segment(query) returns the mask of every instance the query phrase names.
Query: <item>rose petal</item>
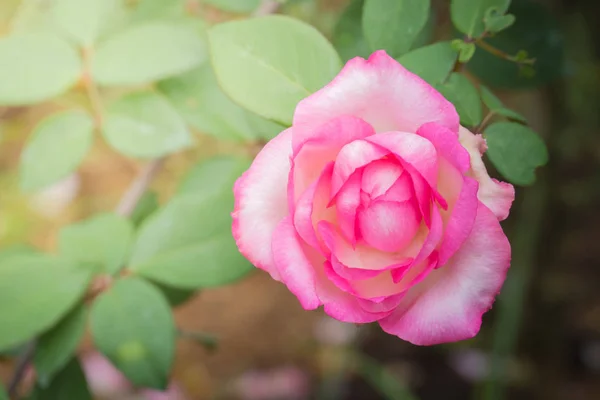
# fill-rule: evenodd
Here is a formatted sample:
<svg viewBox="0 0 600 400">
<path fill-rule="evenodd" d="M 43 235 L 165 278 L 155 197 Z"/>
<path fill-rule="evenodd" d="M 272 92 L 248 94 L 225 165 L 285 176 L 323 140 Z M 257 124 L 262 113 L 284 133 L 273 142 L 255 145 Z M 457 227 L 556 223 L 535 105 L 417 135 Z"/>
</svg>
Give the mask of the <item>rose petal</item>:
<svg viewBox="0 0 600 400">
<path fill-rule="evenodd" d="M 339 115 L 353 115 L 361 118 L 373 126 L 377 132 L 394 131 L 416 132 L 419 126 L 427 122 L 437 122 L 454 131 L 458 130 L 459 120 L 454 106 L 449 102 L 436 90 L 416 75 L 407 70 L 383 51 L 377 51 L 367 60 L 358 57 L 350 60 L 332 82 L 320 90 L 300 102 L 295 111 L 293 124 L 295 131 L 295 140 L 301 142 L 312 136 L 316 127 Z"/>
<path fill-rule="evenodd" d="M 374 161 L 386 156 L 390 152 L 380 147 L 364 140 L 357 140 L 346 145 L 341 149 L 335 162 L 332 181 L 331 198 L 335 197 L 341 188 L 349 178 L 357 169 L 365 166 Z"/>
<path fill-rule="evenodd" d="M 289 213 L 286 188 L 290 166 L 292 129 L 287 129 L 267 143 L 255 159 L 250 167 L 236 182 L 234 186 L 235 204 L 232 215 L 233 221 L 232 232 L 240 252 L 255 266 L 269 272 L 274 279 L 280 280 L 279 274 L 274 266 L 270 243 L 277 224 Z"/>
<path fill-rule="evenodd" d="M 404 170 L 400 164 L 394 160 L 389 159 L 372 161 L 365 167 L 362 176 L 361 189 L 368 194 L 374 199 L 386 193 L 400 177 Z"/>
<path fill-rule="evenodd" d="M 495 216 L 485 205 L 479 204 L 476 221 L 470 236 L 445 267 L 434 271 L 421 283 L 411 288 L 396 310 L 388 317 L 381 320 L 380 324 L 383 330 L 417 345 L 430 345 L 467 339 L 476 335 L 480 328 L 482 314 L 489 310 L 505 279 L 510 262 L 510 245 Z"/>
<path fill-rule="evenodd" d="M 416 133 L 425 138 L 431 143 L 433 144 L 439 155 L 447 160 L 457 169 L 462 173 L 466 173 L 469 169 L 470 165 L 470 161 L 469 154 L 461 144 L 458 139 L 457 133 L 452 131 L 446 127 L 436 123 L 428 123 L 421 126 Z"/>
<path fill-rule="evenodd" d="M 361 185 L 362 175 L 361 171 L 356 171 L 344 184 L 336 197 L 335 202 L 338 220 L 338 224 L 341 231 L 354 247 L 357 241 L 356 228 L 356 217 L 357 209 L 360 204 Z"/>
<path fill-rule="evenodd" d="M 321 264 L 325 258 L 316 255 L 313 249 L 310 256 L 306 254 L 311 250 L 303 246 L 296 232 L 290 216 L 287 216 L 278 224 L 273 235 L 272 248 L 274 262 L 282 281 L 288 288 L 299 300 L 303 308 L 307 310 L 311 310 L 316 308 L 320 305 L 320 301 L 317 295 L 316 289 L 315 264 Z"/>
<path fill-rule="evenodd" d="M 486 169 L 481 156 L 485 151 L 486 147 L 485 140 L 479 135 L 474 135 L 467 129 L 461 126 L 459 132 L 459 138 L 460 142 L 469 153 L 470 157 L 471 169 L 470 174 L 479 182 L 478 199 L 492 211 L 500 221 L 507 218 L 515 195 L 514 187 L 507 183 L 497 181 L 489 176 Z"/>
</svg>

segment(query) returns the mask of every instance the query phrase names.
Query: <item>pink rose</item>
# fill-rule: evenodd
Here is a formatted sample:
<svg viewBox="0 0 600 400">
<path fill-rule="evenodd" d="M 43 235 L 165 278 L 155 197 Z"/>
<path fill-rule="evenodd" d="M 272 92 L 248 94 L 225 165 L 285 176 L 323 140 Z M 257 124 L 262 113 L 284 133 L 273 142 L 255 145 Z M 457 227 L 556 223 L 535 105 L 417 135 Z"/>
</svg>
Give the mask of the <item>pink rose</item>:
<svg viewBox="0 0 600 400">
<path fill-rule="evenodd" d="M 490 308 L 503 283 L 510 261 L 510 245 L 498 221 L 507 217 L 514 195 L 513 186 L 490 179 L 481 160 L 486 141 L 460 126 L 455 108 L 435 89 L 391 58 L 383 51 L 378 51 L 367 60 L 360 58 L 351 59 L 336 78 L 324 88 L 300 102 L 295 111 L 292 127 L 284 131 L 266 145 L 234 187 L 236 201 L 233 216 L 233 233 L 240 251 L 255 265 L 286 285 L 306 310 L 322 306 L 327 314 L 339 320 L 354 323 L 378 322 L 385 331 L 415 344 L 428 345 L 471 338 L 480 330 L 482 314 Z"/>
</svg>

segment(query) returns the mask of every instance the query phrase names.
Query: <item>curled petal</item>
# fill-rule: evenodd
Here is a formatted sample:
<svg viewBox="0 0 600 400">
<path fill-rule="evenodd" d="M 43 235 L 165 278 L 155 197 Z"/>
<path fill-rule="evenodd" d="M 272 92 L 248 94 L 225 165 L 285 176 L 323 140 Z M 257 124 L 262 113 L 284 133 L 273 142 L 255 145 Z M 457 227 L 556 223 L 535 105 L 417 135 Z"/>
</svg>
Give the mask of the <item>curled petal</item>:
<svg viewBox="0 0 600 400">
<path fill-rule="evenodd" d="M 364 169 L 362 176 L 361 187 L 363 191 L 367 193 L 370 197 L 374 199 L 385 194 L 394 184 L 400 177 L 404 170 L 401 165 L 393 160 L 377 160 L 367 165 Z"/>
<path fill-rule="evenodd" d="M 487 207 L 480 203 L 475 223 L 470 235 L 461 248 L 444 267 L 431 272 L 422 282 L 410 289 L 399 305 L 390 316 L 381 320 L 380 324 L 384 331 L 418 345 L 430 345 L 467 339 L 476 335 L 480 328 L 482 315 L 489 310 L 505 279 L 510 262 L 510 245 L 500 226 L 496 217 Z"/>
<path fill-rule="evenodd" d="M 339 226 L 341 231 L 354 247 L 357 241 L 356 228 L 356 218 L 357 210 L 360 204 L 361 184 L 362 174 L 357 170 L 346 182 L 342 187 L 336 197 L 335 202 Z"/>
<path fill-rule="evenodd" d="M 316 128 L 332 118 L 342 115 L 353 115 L 361 118 L 373 126 L 377 132 L 392 131 L 414 132 L 426 122 L 437 122 L 456 132 L 459 125 L 459 118 L 453 105 L 449 102 L 436 90 L 416 75 L 407 70 L 383 51 L 377 51 L 367 60 L 357 57 L 349 61 L 333 81 L 323 88 L 300 102 L 295 111 L 293 125 L 299 141 L 311 136 Z"/>
<path fill-rule="evenodd" d="M 234 187 L 235 203 L 234 210 L 232 214 L 233 221 L 232 230 L 233 236 L 240 251 L 252 264 L 268 272 L 275 280 L 280 280 L 279 274 L 274 265 L 271 247 L 267 244 L 271 242 L 277 224 L 289 214 L 286 188 L 290 166 L 292 130 L 288 128 L 272 140 L 264 147 L 255 159 L 250 167 L 236 182 Z"/>
<path fill-rule="evenodd" d="M 489 176 L 482 159 L 482 155 L 486 149 L 485 140 L 479 135 L 475 135 L 465 128 L 461 126 L 459 132 L 459 140 L 464 147 L 469 153 L 470 157 L 471 169 L 470 174 L 479 182 L 478 199 L 490 209 L 500 221 L 507 218 L 515 195 L 514 187 L 507 183 L 498 181 Z"/>
<path fill-rule="evenodd" d="M 373 144 L 364 140 L 357 140 L 346 145 L 341 149 L 335 162 L 332 182 L 331 197 L 334 198 L 344 184 L 356 170 L 367 165 L 372 162 L 381 158 L 389 154 L 389 151 L 379 146 Z"/>
<path fill-rule="evenodd" d="M 417 130 L 417 134 L 425 138 L 434 145 L 439 155 L 449 161 L 456 169 L 462 173 L 466 173 L 469 169 L 470 165 L 470 161 L 469 154 L 459 141 L 457 133 L 437 123 L 428 123 L 423 125 Z"/>
</svg>

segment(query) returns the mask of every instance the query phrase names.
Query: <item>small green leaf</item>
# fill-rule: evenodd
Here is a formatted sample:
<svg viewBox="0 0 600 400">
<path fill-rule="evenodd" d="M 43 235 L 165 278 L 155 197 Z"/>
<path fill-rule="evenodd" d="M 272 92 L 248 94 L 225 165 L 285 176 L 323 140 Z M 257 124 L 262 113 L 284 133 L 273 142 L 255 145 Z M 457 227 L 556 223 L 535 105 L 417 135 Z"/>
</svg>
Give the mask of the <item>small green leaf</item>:
<svg viewBox="0 0 600 400">
<path fill-rule="evenodd" d="M 113 275 L 117 273 L 123 266 L 130 249 L 133 236 L 133 227 L 130 221 L 113 213 L 97 214 L 90 219 L 64 227 L 59 233 L 59 250 L 62 255 L 83 264 L 89 264 L 101 267 L 101 272 Z"/>
<path fill-rule="evenodd" d="M 509 55 L 516 55 L 517 61 L 529 58 L 535 59 L 535 65 L 523 65 L 516 62 L 503 59 L 482 49 L 478 51 L 467 66 L 470 72 L 486 84 L 492 87 L 502 87 L 520 89 L 537 87 L 557 79 L 565 73 L 565 45 L 564 36 L 556 19 L 545 6 L 536 1 L 522 0 L 513 3 L 509 11 L 517 17 L 514 25 L 492 37 L 486 39 L 487 43 Z M 535 68 L 535 76 L 528 74 Z"/>
<path fill-rule="evenodd" d="M 458 59 L 460 63 L 466 63 L 472 58 L 475 53 L 476 49 L 476 47 L 475 43 L 470 42 L 472 43 L 465 43 L 465 44 L 461 49 L 459 53 Z"/>
<path fill-rule="evenodd" d="M 498 122 L 489 126 L 484 133 L 488 147 L 486 154 L 497 169 L 507 180 L 515 184 L 524 186 L 533 184 L 535 180 L 535 169 L 546 164 L 548 160 L 548 153 L 545 145 L 543 141 L 536 133 L 526 126 L 517 123 L 509 122 Z"/>
<path fill-rule="evenodd" d="M 231 234 L 231 220 L 230 213 L 233 208 L 233 197 L 231 187 L 219 192 L 210 189 L 210 182 L 216 182 L 215 176 L 209 179 L 206 185 L 200 185 L 200 173 L 183 185 L 184 194 L 179 194 L 163 209 L 148 219 L 141 229 L 131 257 L 131 269 L 138 274 L 152 280 L 177 288 L 192 289 L 219 286 L 239 279 L 253 268 L 239 253 Z"/>
<path fill-rule="evenodd" d="M 497 33 L 508 28 L 513 25 L 516 20 L 515 16 L 511 14 L 504 15 L 495 7 L 490 7 L 486 12 L 484 18 L 484 22 L 486 31 L 493 33 Z"/>
<path fill-rule="evenodd" d="M 130 219 L 135 227 L 137 227 L 149 216 L 158 209 L 160 205 L 157 193 L 153 191 L 146 191 L 138 202 L 134 210 L 131 215 Z"/>
<path fill-rule="evenodd" d="M 482 108 L 479 94 L 476 87 L 465 76 L 458 73 L 452 73 L 447 81 L 436 88 L 451 102 L 453 103 L 460 117 L 461 124 L 472 127 L 478 125 L 482 119 Z"/>
<path fill-rule="evenodd" d="M 162 79 L 182 73 L 192 69 L 206 59 L 205 43 L 196 24 L 177 22 L 161 22 L 157 21 L 134 26 L 127 30 L 115 35 L 99 44 L 95 54 L 92 67 L 94 78 L 98 84 L 109 86 L 134 85 L 143 84 Z"/>
<path fill-rule="evenodd" d="M 217 156 L 199 163 L 190 170 L 183 179 L 177 191 L 177 195 L 193 194 L 216 195 L 220 193 L 230 193 L 236 180 L 250 167 L 251 161 L 246 158 L 227 156 Z"/>
<path fill-rule="evenodd" d="M 244 141 L 255 141 L 259 139 L 271 139 L 284 129 L 283 126 L 267 120 L 239 106 L 223 93 L 217 82 L 210 64 L 205 64 L 198 68 L 180 76 L 160 82 L 158 87 L 167 97 L 183 117 L 189 124 L 203 133 L 209 134 L 220 139 Z"/>
<path fill-rule="evenodd" d="M 176 152 L 188 147 L 192 144 L 191 136 L 183 120 L 167 101 L 161 96 L 151 92 L 137 92 L 125 96 L 115 102 L 109 107 L 103 129 L 103 134 L 109 144 L 124 155 L 141 158 L 153 158 Z"/>
<path fill-rule="evenodd" d="M 34 362 L 38 383 L 43 387 L 47 387 L 50 383 L 55 375 L 64 367 L 74 354 L 81 339 L 84 333 L 86 323 L 87 311 L 83 305 L 78 305 L 68 314 L 54 327 L 40 337 L 35 350 Z"/>
<path fill-rule="evenodd" d="M 331 44 L 312 26 L 288 17 L 272 15 L 265 17 L 222 23 L 209 30 L 209 44 L 211 52 L 211 60 L 219 83 L 227 95 L 240 105 L 266 118 L 290 125 L 292 121 L 292 116 L 298 102 L 325 85 L 338 73 L 341 67 L 339 57 Z"/>
<path fill-rule="evenodd" d="M 409 50 L 428 20 L 430 8 L 430 0 L 365 0 L 362 21 L 363 32 L 372 50 L 384 49 L 391 57 L 397 57 L 405 53 Z"/>
<path fill-rule="evenodd" d="M 25 191 L 32 191 L 44 188 L 67 176 L 77 168 L 88 152 L 93 142 L 94 121 L 86 112 L 76 110 L 58 113 L 46 118 L 35 128 L 24 149 L 20 161 L 20 180 L 21 188 Z"/>
<path fill-rule="evenodd" d="M 218 8 L 225 11 L 236 13 L 249 13 L 253 11 L 259 6 L 260 0 L 204 0 L 204 3 L 209 4 Z"/>
<path fill-rule="evenodd" d="M 4 349 L 24 342 L 53 326 L 62 318 L 84 293 L 91 276 L 90 272 L 81 268 L 69 261 L 61 258 L 42 255 L 31 255 L 24 257 L 11 257 L 0 264 L 0 304 L 12 305 L 0 307 L 0 349 Z"/>
<path fill-rule="evenodd" d="M 163 20 L 167 18 L 180 18 L 185 16 L 185 12 L 186 0 L 139 0 L 136 5 L 130 16 L 132 22 L 145 22 L 153 20 Z"/>
<path fill-rule="evenodd" d="M 50 9 L 51 16 L 58 27 L 79 44 L 86 47 L 92 45 L 104 30 L 111 20 L 120 10 L 120 0 L 54 0 Z"/>
<path fill-rule="evenodd" d="M 490 112 L 503 116 L 507 118 L 522 122 L 527 123 L 526 118 L 516 112 L 505 107 L 500 100 L 486 87 L 480 84 L 481 97 L 484 103 Z"/>
<path fill-rule="evenodd" d="M 362 28 L 362 13 L 364 0 L 352 0 L 341 15 L 335 28 L 333 35 L 332 42 L 336 49 L 339 53 L 343 61 L 347 61 L 352 58 L 358 56 L 365 58 L 369 56 L 371 52 L 370 47 L 364 36 Z"/>
<path fill-rule="evenodd" d="M 149 283 L 137 278 L 127 278 L 118 281 L 94 302 L 91 312 L 91 331 L 96 346 L 134 385 L 159 389 L 166 388 L 174 356 L 176 330 L 172 314 L 168 303 L 156 288 Z"/>
<path fill-rule="evenodd" d="M 66 91 L 78 81 L 82 71 L 82 66 L 80 58 L 76 50 L 60 38 L 48 34 L 36 33 L 7 36 L 0 39 L 0 63 L 2 70 L 0 77 L 0 106 L 5 105 L 11 106 L 33 104 L 50 99 Z"/>
<path fill-rule="evenodd" d="M 181 289 L 175 288 L 162 284 L 155 282 L 150 281 L 153 285 L 157 287 L 168 302 L 171 307 L 176 307 L 183 304 L 191 299 L 195 294 L 200 293 L 196 290 L 192 289 Z"/>
<path fill-rule="evenodd" d="M 91 400 L 93 399 L 88 386 L 85 375 L 77 358 L 72 358 L 71 360 L 61 372 L 57 374 L 47 387 L 43 388 L 38 385 L 30 396 L 28 400 Z"/>
<path fill-rule="evenodd" d="M 456 61 L 458 53 L 454 50 L 449 42 L 440 42 L 416 49 L 398 58 L 398 62 L 412 72 L 418 75 L 430 84 L 434 85 L 443 82 L 448 76 L 452 70 Z"/>
<path fill-rule="evenodd" d="M 488 9 L 493 7 L 501 16 L 506 12 L 510 4 L 511 0 L 452 0 L 450 9 L 451 13 L 451 18 L 454 25 L 458 30 L 472 38 L 478 38 L 484 33 L 485 29 L 484 18 Z"/>
<path fill-rule="evenodd" d="M 25 244 L 18 244 L 2 248 L 0 251 L 0 264 L 2 264 L 14 257 L 26 257 L 37 254 L 36 250 L 30 246 Z"/>
</svg>

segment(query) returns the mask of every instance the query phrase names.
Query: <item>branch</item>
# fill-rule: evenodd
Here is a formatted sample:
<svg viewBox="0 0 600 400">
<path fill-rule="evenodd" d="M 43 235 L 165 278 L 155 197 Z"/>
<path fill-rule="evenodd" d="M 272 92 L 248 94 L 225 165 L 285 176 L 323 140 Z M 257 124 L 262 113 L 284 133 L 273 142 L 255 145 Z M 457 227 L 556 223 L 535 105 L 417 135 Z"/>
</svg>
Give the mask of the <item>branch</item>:
<svg viewBox="0 0 600 400">
<path fill-rule="evenodd" d="M 82 53 L 84 71 L 82 79 L 88 98 L 89 98 L 93 114 L 97 129 L 101 129 L 103 121 L 103 115 L 104 113 L 100 93 L 92 77 L 91 70 L 91 62 L 92 50 L 88 48 L 83 48 Z"/>
<path fill-rule="evenodd" d="M 139 201 L 146 191 L 148 187 L 163 166 L 165 158 L 161 158 L 155 159 L 146 164 L 140 173 L 131 184 L 130 186 L 121 199 L 116 209 L 116 213 L 122 216 L 130 216 L 133 212 Z"/>
<path fill-rule="evenodd" d="M 27 343 L 18 360 L 15 369 L 15 371 L 9 383 L 8 389 L 8 393 L 9 399 L 16 399 L 17 392 L 21 382 L 24 378 L 29 367 L 33 359 L 35 352 L 36 345 L 35 341 L 30 341 L 32 342 Z"/>
<path fill-rule="evenodd" d="M 508 61 L 514 62 L 520 65 L 533 65 L 535 62 L 535 58 L 520 59 L 519 57 L 508 54 L 501 50 L 493 46 L 481 39 L 477 39 L 475 42 L 477 45 L 486 51 L 500 58 L 504 59 Z"/>
</svg>

